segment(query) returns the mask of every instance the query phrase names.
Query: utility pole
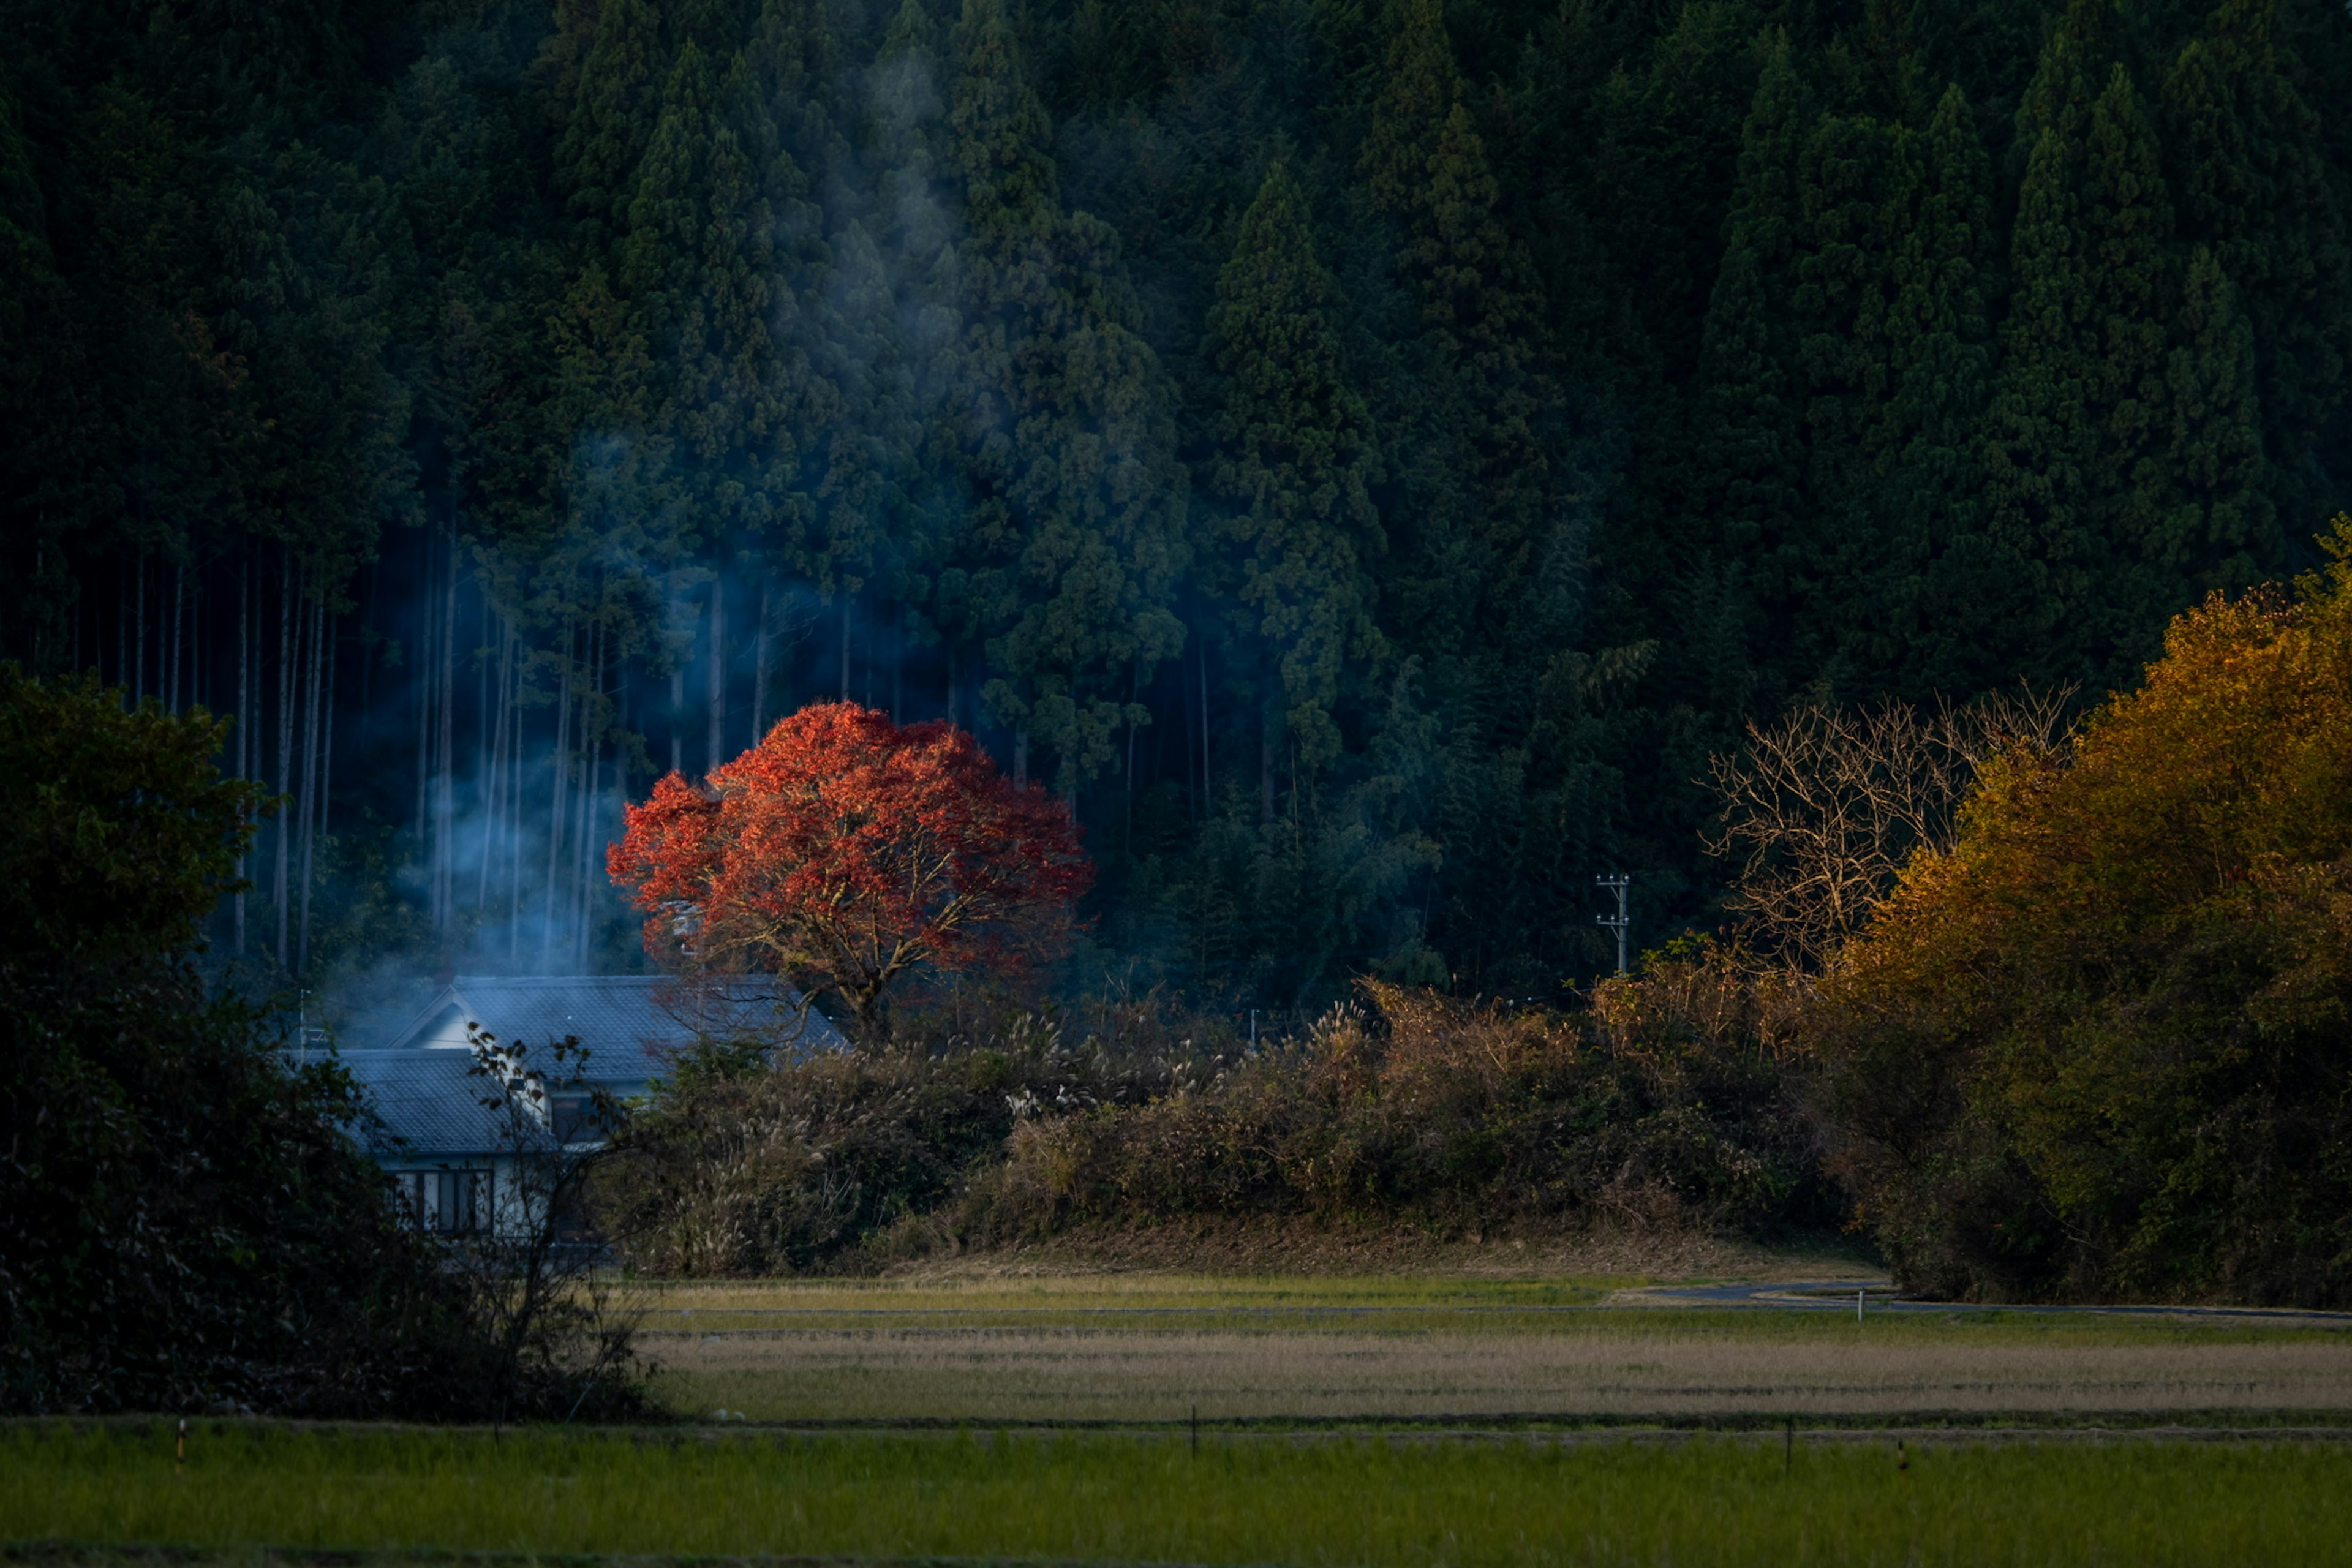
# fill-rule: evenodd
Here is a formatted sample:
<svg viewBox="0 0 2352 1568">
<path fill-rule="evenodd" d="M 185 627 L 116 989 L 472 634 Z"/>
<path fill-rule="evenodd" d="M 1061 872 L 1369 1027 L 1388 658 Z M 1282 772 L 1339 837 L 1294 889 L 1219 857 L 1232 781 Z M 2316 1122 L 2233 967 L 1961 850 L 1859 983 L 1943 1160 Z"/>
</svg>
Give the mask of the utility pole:
<svg viewBox="0 0 2352 1568">
<path fill-rule="evenodd" d="M 1622 976 L 1627 973 L 1627 933 L 1631 923 L 1626 904 L 1631 878 L 1628 874 L 1619 873 L 1612 876 L 1596 876 L 1595 886 L 1613 889 L 1616 901 L 1616 911 L 1613 917 L 1605 914 L 1595 917 L 1597 925 L 1614 931 L 1617 947 L 1616 974 Z"/>
</svg>

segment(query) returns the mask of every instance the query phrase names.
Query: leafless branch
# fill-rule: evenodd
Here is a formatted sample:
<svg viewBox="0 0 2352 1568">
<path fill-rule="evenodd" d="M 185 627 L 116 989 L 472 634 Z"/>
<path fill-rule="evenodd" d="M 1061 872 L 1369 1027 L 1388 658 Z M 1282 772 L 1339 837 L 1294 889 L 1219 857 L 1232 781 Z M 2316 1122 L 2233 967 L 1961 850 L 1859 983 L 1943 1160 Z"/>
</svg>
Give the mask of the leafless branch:
<svg viewBox="0 0 2352 1568">
<path fill-rule="evenodd" d="M 1987 763 L 2016 748 L 2046 752 L 2063 743 L 2071 689 L 2050 693 L 2021 691 L 1925 711 L 1899 703 L 1874 709 L 1798 708 L 1769 726 L 1749 725 L 1741 751 L 1712 759 L 1712 782 L 1724 805 L 1708 847 L 1717 856 L 1742 862 L 1730 905 L 1746 914 L 1759 942 L 1808 966 L 1822 966 L 1866 922 L 1915 850 L 1948 850 L 1960 805 Z"/>
</svg>

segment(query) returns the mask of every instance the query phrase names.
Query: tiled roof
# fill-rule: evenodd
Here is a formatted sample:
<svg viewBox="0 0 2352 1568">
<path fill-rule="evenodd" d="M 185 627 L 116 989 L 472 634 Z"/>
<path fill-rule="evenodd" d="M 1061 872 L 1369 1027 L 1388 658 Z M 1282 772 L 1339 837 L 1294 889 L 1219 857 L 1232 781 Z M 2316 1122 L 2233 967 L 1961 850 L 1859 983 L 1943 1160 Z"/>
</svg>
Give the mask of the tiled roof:
<svg viewBox="0 0 2352 1568">
<path fill-rule="evenodd" d="M 803 1016 L 800 994 L 790 985 L 765 977 L 730 977 L 722 981 L 689 983 L 667 976 L 458 977 L 409 1026 L 392 1040 L 389 1049 L 465 1046 L 467 1024 L 477 1024 L 503 1043 L 523 1045 L 529 1065 L 545 1068 L 551 1043 L 574 1036 L 590 1053 L 583 1076 L 590 1081 L 628 1090 L 667 1072 L 677 1053 L 702 1039 L 766 1036 L 800 1053 L 846 1048 L 846 1043 L 823 1015 L 809 1007 Z"/>
<path fill-rule="evenodd" d="M 458 977 L 384 1047 L 341 1052 L 340 1060 L 368 1090 L 373 1108 L 383 1123 L 375 1152 L 383 1158 L 481 1156 L 514 1152 L 507 1121 L 480 1103 L 494 1086 L 472 1074 L 467 1026 L 478 1025 L 502 1044 L 524 1047 L 523 1065 L 559 1081 L 575 1076 L 553 1061 L 550 1044 L 575 1037 L 589 1054 L 576 1073 L 579 1080 L 625 1096 L 669 1071 L 678 1053 L 702 1039 L 763 1036 L 793 1054 L 847 1048 L 845 1040 L 814 1007 L 803 1014 L 800 994 L 788 984 L 753 976 L 689 985 L 668 976 L 588 976 L 581 977 Z"/>
<path fill-rule="evenodd" d="M 341 1052 L 340 1060 L 368 1090 L 370 1105 L 383 1125 L 365 1138 L 374 1152 L 383 1158 L 474 1156 L 512 1152 L 507 1120 L 479 1103 L 493 1088 L 486 1079 L 468 1075 L 473 1055 L 467 1051 L 403 1048 Z"/>
</svg>

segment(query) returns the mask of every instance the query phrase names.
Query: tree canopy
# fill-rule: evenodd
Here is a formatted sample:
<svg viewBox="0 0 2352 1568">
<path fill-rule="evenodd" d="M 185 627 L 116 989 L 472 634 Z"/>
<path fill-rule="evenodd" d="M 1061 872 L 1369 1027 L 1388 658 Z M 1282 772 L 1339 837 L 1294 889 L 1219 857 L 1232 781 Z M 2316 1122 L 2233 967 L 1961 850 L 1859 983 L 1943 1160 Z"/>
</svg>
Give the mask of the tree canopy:
<svg viewBox="0 0 2352 1568">
<path fill-rule="evenodd" d="M 1986 767 L 1950 847 L 1925 849 L 1829 978 L 1826 1039 L 1843 1163 L 1867 1219 L 1908 1279 L 1940 1294 L 2005 1300 L 2049 1295 L 2341 1303 L 2352 1296 L 2345 1229 L 2352 1124 L 2343 1043 L 2352 999 L 2352 520 L 2338 520 L 2329 565 L 2284 592 L 2213 596 L 2175 619 L 2141 689 L 2099 707 L 2065 747 L 2012 751 Z"/>
<path fill-rule="evenodd" d="M 779 723 L 751 750 L 714 770 L 699 787 L 677 773 L 658 780 L 648 801 L 627 810 L 627 833 L 609 852 L 610 871 L 646 912 L 645 947 L 661 962 L 709 973 L 759 971 L 787 974 L 812 993 L 832 993 L 870 1030 L 887 988 L 916 973 L 1015 969 L 1037 957 L 1093 877 L 1064 805 L 1037 787 L 1009 782 L 967 732 L 937 721 L 904 727 L 853 703 L 810 706 Z"/>
<path fill-rule="evenodd" d="M 237 714 L 224 766 L 288 803 L 257 835 L 213 937 L 248 967 L 349 989 L 390 964 L 580 970 L 643 962 L 599 856 L 663 774 L 703 776 L 813 701 L 956 724 L 1066 803 L 1098 870 L 1067 978 L 1131 973 L 1231 1006 L 1321 1005 L 1360 973 L 1531 996 L 1606 968 L 1592 878 L 1633 873 L 1636 941 L 1718 920 L 1730 867 L 1705 850 L 1707 758 L 1801 707 L 1963 704 L 2026 678 L 2096 695 L 2133 685 L 2177 613 L 2316 565 L 2312 538 L 2351 499 L 2352 22 L 2333 0 L 2001 0 L 1931 13 L 1722 0 L 1133 5 L 977 0 L 311 4 L 291 17 L 205 6 L 163 19 L 67 0 L 7 14 L 0 119 L 0 651 L 41 676 L 92 668 L 138 700 Z"/>
</svg>

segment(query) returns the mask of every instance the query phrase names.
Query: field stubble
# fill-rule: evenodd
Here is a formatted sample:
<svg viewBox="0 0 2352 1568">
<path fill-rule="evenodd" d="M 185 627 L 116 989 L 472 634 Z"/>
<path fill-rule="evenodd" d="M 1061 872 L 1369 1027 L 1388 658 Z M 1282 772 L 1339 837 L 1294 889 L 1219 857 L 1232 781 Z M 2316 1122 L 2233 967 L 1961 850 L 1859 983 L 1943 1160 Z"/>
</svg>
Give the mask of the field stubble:
<svg viewBox="0 0 2352 1568">
<path fill-rule="evenodd" d="M 1536 1281 L 1131 1279 L 694 1287 L 652 1297 L 645 1344 L 661 1366 L 657 1387 L 677 1408 L 793 1424 L 935 1420 L 1034 1424 L 1206 1420 L 1397 1421 L 1792 1415 L 1885 1419 L 1924 1413 L 2040 1418 L 2178 1412 L 2352 1411 L 2352 1325 L 2244 1323 L 2168 1318 L 2050 1317 L 1984 1310 L 1852 1320 L 1838 1313 L 1711 1309 L 1614 1310 L 1601 1304 L 1632 1280 L 1615 1278 Z"/>
</svg>

